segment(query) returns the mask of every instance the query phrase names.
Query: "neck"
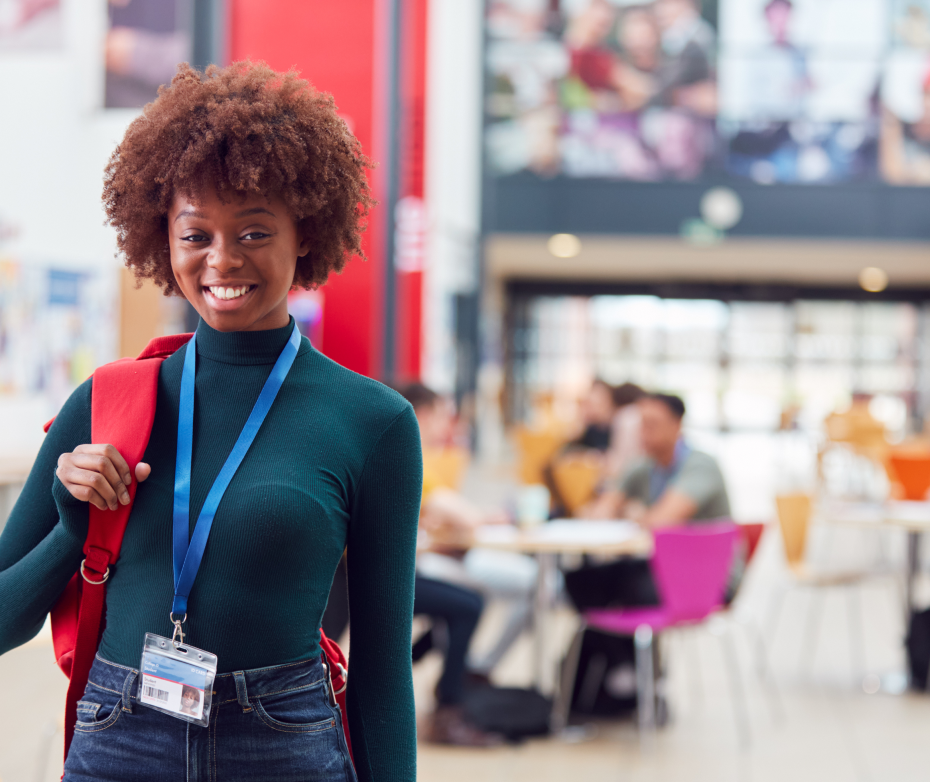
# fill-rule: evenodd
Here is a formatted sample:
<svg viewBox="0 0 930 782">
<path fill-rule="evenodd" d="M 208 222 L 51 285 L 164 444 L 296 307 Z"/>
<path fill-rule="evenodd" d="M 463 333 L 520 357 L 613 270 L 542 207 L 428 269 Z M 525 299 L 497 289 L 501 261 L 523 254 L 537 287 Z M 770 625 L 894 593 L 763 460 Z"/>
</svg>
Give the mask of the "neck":
<svg viewBox="0 0 930 782">
<path fill-rule="evenodd" d="M 654 454 L 653 458 L 659 465 L 666 468 L 672 465 L 674 461 L 677 447 L 677 441 L 669 447 L 665 448 L 660 452 Z"/>
<path fill-rule="evenodd" d="M 281 328 L 224 332 L 216 330 L 201 319 L 197 329 L 197 351 L 199 355 L 228 364 L 274 364 L 291 335 L 294 322 L 289 318 Z"/>
</svg>

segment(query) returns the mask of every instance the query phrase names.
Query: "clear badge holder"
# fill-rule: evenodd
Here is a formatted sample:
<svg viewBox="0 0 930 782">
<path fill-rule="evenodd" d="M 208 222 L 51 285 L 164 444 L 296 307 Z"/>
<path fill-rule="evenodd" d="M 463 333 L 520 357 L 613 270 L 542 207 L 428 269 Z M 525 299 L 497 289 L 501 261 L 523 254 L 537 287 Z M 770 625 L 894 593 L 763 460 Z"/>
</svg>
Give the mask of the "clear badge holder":
<svg viewBox="0 0 930 782">
<path fill-rule="evenodd" d="M 146 633 L 140 668 L 139 703 L 175 717 L 197 725 L 208 726 L 217 666 L 217 655 L 150 633 Z"/>
</svg>

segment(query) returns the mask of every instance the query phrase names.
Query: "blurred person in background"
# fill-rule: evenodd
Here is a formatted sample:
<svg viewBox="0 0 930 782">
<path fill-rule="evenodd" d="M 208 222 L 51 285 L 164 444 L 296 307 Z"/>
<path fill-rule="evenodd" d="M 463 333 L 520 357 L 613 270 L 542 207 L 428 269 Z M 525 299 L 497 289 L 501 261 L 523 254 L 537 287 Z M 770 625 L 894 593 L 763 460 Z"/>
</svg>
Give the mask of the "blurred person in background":
<svg viewBox="0 0 930 782">
<path fill-rule="evenodd" d="M 528 625 L 532 608 L 532 596 L 536 578 L 536 563 L 531 557 L 470 547 L 475 530 L 485 524 L 509 524 L 509 518 L 501 511 L 483 511 L 467 500 L 457 489 L 464 463 L 459 459 L 449 459 L 455 424 L 454 409 L 450 401 L 419 382 L 400 387 L 401 394 L 412 405 L 418 421 L 424 457 L 424 477 L 421 524 L 434 541 L 430 551 L 419 554 L 415 592 L 414 613 L 445 621 L 448 630 L 443 673 L 437 688 L 437 706 L 426 732 L 426 739 L 438 743 L 469 746 L 485 746 L 499 742 L 497 737 L 485 734 L 467 722 L 461 708 L 467 678 L 484 681 Z M 468 659 L 469 646 L 483 606 L 482 596 L 507 602 L 509 609 L 504 628 L 488 654 Z M 435 633 L 430 630 L 414 644 L 414 660 L 419 659 L 433 646 Z"/>
<path fill-rule="evenodd" d="M 897 185 L 925 185 L 930 183 L 930 60 L 928 60 L 919 89 L 918 111 L 913 121 L 909 122 L 902 121 L 891 108 L 885 107 L 882 112 L 882 130 L 880 140 L 880 159 L 882 174 L 887 182 Z"/>
<path fill-rule="evenodd" d="M 186 64 L 127 130 L 105 170 L 103 201 L 121 253 L 134 275 L 186 299 L 201 316 L 194 338 L 160 364 L 154 421 L 143 460 L 133 470 L 111 445 L 91 443 L 92 377 L 77 388 L 54 421 L 0 540 L 0 654 L 34 638 L 70 580 L 81 570 L 91 503 L 103 512 L 132 503 L 129 490 L 137 488 L 118 563 L 108 575 L 106 625 L 82 700 L 86 705 L 66 759 L 64 781 L 133 782 L 190 777 L 193 767 L 225 780 L 283 779 L 406 782 L 416 777 L 416 730 L 410 646 L 422 465 L 419 431 L 413 409 L 400 395 L 369 378 L 351 372 L 316 351 L 287 312 L 289 290 L 317 288 L 361 251 L 361 231 L 371 206 L 367 160 L 329 96 L 292 73 L 277 73 L 262 63 L 241 62 L 200 73 Z M 147 633 L 170 637 L 184 626 L 182 642 L 217 655 L 218 667 L 209 726 L 194 725 L 140 704 L 138 668 Z M 338 561 L 347 549 L 352 643 L 347 699 L 354 765 L 349 755 L 339 711 L 332 703 L 318 630 Z M 216 480 L 239 440 L 245 422 L 263 411 L 256 399 L 274 400 L 226 488 Z M 183 619 L 170 613 L 183 593 L 174 588 L 185 552 L 194 557 L 196 578 Z M 185 543 L 191 529 L 207 544 L 200 550 L 172 547 L 172 539 Z"/>
<path fill-rule="evenodd" d="M 618 21 L 616 36 L 621 55 L 613 70 L 613 83 L 620 96 L 624 110 L 637 111 L 646 106 L 655 94 L 655 76 L 662 62 L 661 35 L 655 15 L 650 7 L 635 6 L 623 11 Z"/>
<path fill-rule="evenodd" d="M 703 117 L 715 117 L 717 108 L 717 95 L 714 63 L 715 59 L 716 33 L 701 14 L 700 2 L 696 0 L 655 0 L 654 6 L 656 18 L 661 32 L 661 45 L 664 56 L 658 74 L 658 82 L 653 101 L 656 105 L 673 106 L 688 109 Z"/>
<path fill-rule="evenodd" d="M 648 394 L 637 402 L 641 418 L 641 445 L 645 456 L 626 473 L 617 489 L 606 492 L 584 511 L 585 518 L 632 518 L 648 529 L 729 518 L 730 505 L 722 473 L 714 457 L 686 445 L 681 432 L 686 407 L 679 397 L 667 394 Z M 579 611 L 597 607 L 657 605 L 659 599 L 648 561 L 639 559 L 622 559 L 615 562 L 585 567 L 565 574 L 566 589 Z"/>
<path fill-rule="evenodd" d="M 594 451 L 605 454 L 610 448 L 613 431 L 614 417 L 616 412 L 613 387 L 604 380 L 594 379 L 587 393 L 580 400 L 580 433 L 567 444 L 566 448 L 570 449 Z"/>
<path fill-rule="evenodd" d="M 641 413 L 637 402 L 646 395 L 645 391 L 635 383 L 627 382 L 613 388 L 613 402 L 615 411 L 611 425 L 610 447 L 607 453 L 607 464 L 604 479 L 611 480 L 622 477 L 637 459 L 642 456 L 641 435 Z"/>
<path fill-rule="evenodd" d="M 595 379 L 584 396 L 579 401 L 579 417 L 575 436 L 562 446 L 554 457 L 543 469 L 543 479 L 552 499 L 554 516 L 570 515 L 570 505 L 563 496 L 554 474 L 556 463 L 565 459 L 582 459 L 600 476 L 604 475 L 610 462 L 608 455 L 611 450 L 616 410 L 614 402 L 614 388 L 603 379 Z"/>
<path fill-rule="evenodd" d="M 789 38 L 794 11 L 792 0 L 769 0 L 763 11 L 771 39 L 770 43 L 745 63 L 742 73 L 749 112 L 754 119 L 782 121 L 797 120 L 806 116 L 806 103 L 812 87 L 806 56 Z"/>
</svg>

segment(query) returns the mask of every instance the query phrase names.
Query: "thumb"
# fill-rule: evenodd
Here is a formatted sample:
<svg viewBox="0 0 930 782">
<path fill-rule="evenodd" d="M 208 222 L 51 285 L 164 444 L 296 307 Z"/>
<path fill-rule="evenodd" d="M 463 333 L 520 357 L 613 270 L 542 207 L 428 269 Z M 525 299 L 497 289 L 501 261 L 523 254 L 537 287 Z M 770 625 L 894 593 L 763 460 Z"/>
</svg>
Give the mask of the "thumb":
<svg viewBox="0 0 930 782">
<path fill-rule="evenodd" d="M 135 468 L 135 476 L 138 482 L 143 482 L 148 478 L 151 472 L 151 466 L 143 462 L 139 462 Z"/>
</svg>

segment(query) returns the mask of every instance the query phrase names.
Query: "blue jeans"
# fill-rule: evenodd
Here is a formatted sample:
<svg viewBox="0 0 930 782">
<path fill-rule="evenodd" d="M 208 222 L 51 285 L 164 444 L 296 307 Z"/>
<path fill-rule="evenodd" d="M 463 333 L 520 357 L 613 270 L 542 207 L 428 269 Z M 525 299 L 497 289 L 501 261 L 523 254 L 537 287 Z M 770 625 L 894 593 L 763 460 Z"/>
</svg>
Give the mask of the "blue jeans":
<svg viewBox="0 0 930 782">
<path fill-rule="evenodd" d="M 479 621 L 484 602 L 477 592 L 448 583 L 434 580 L 417 575 L 415 581 L 414 615 L 424 615 L 445 621 L 448 629 L 448 646 L 446 650 L 443 671 L 437 687 L 437 699 L 440 705 L 457 705 L 463 701 L 467 654 L 471 638 Z"/>
<path fill-rule="evenodd" d="M 138 704 L 138 671 L 97 658 L 92 666 L 86 691 L 78 706 L 78 721 L 65 766 L 64 782 L 145 782 L 174 779 L 184 782 L 240 782 L 262 780 L 281 782 L 357 782 L 347 748 L 339 707 L 331 705 L 326 670 L 319 659 L 216 676 L 209 727 L 200 727 Z"/>
</svg>

